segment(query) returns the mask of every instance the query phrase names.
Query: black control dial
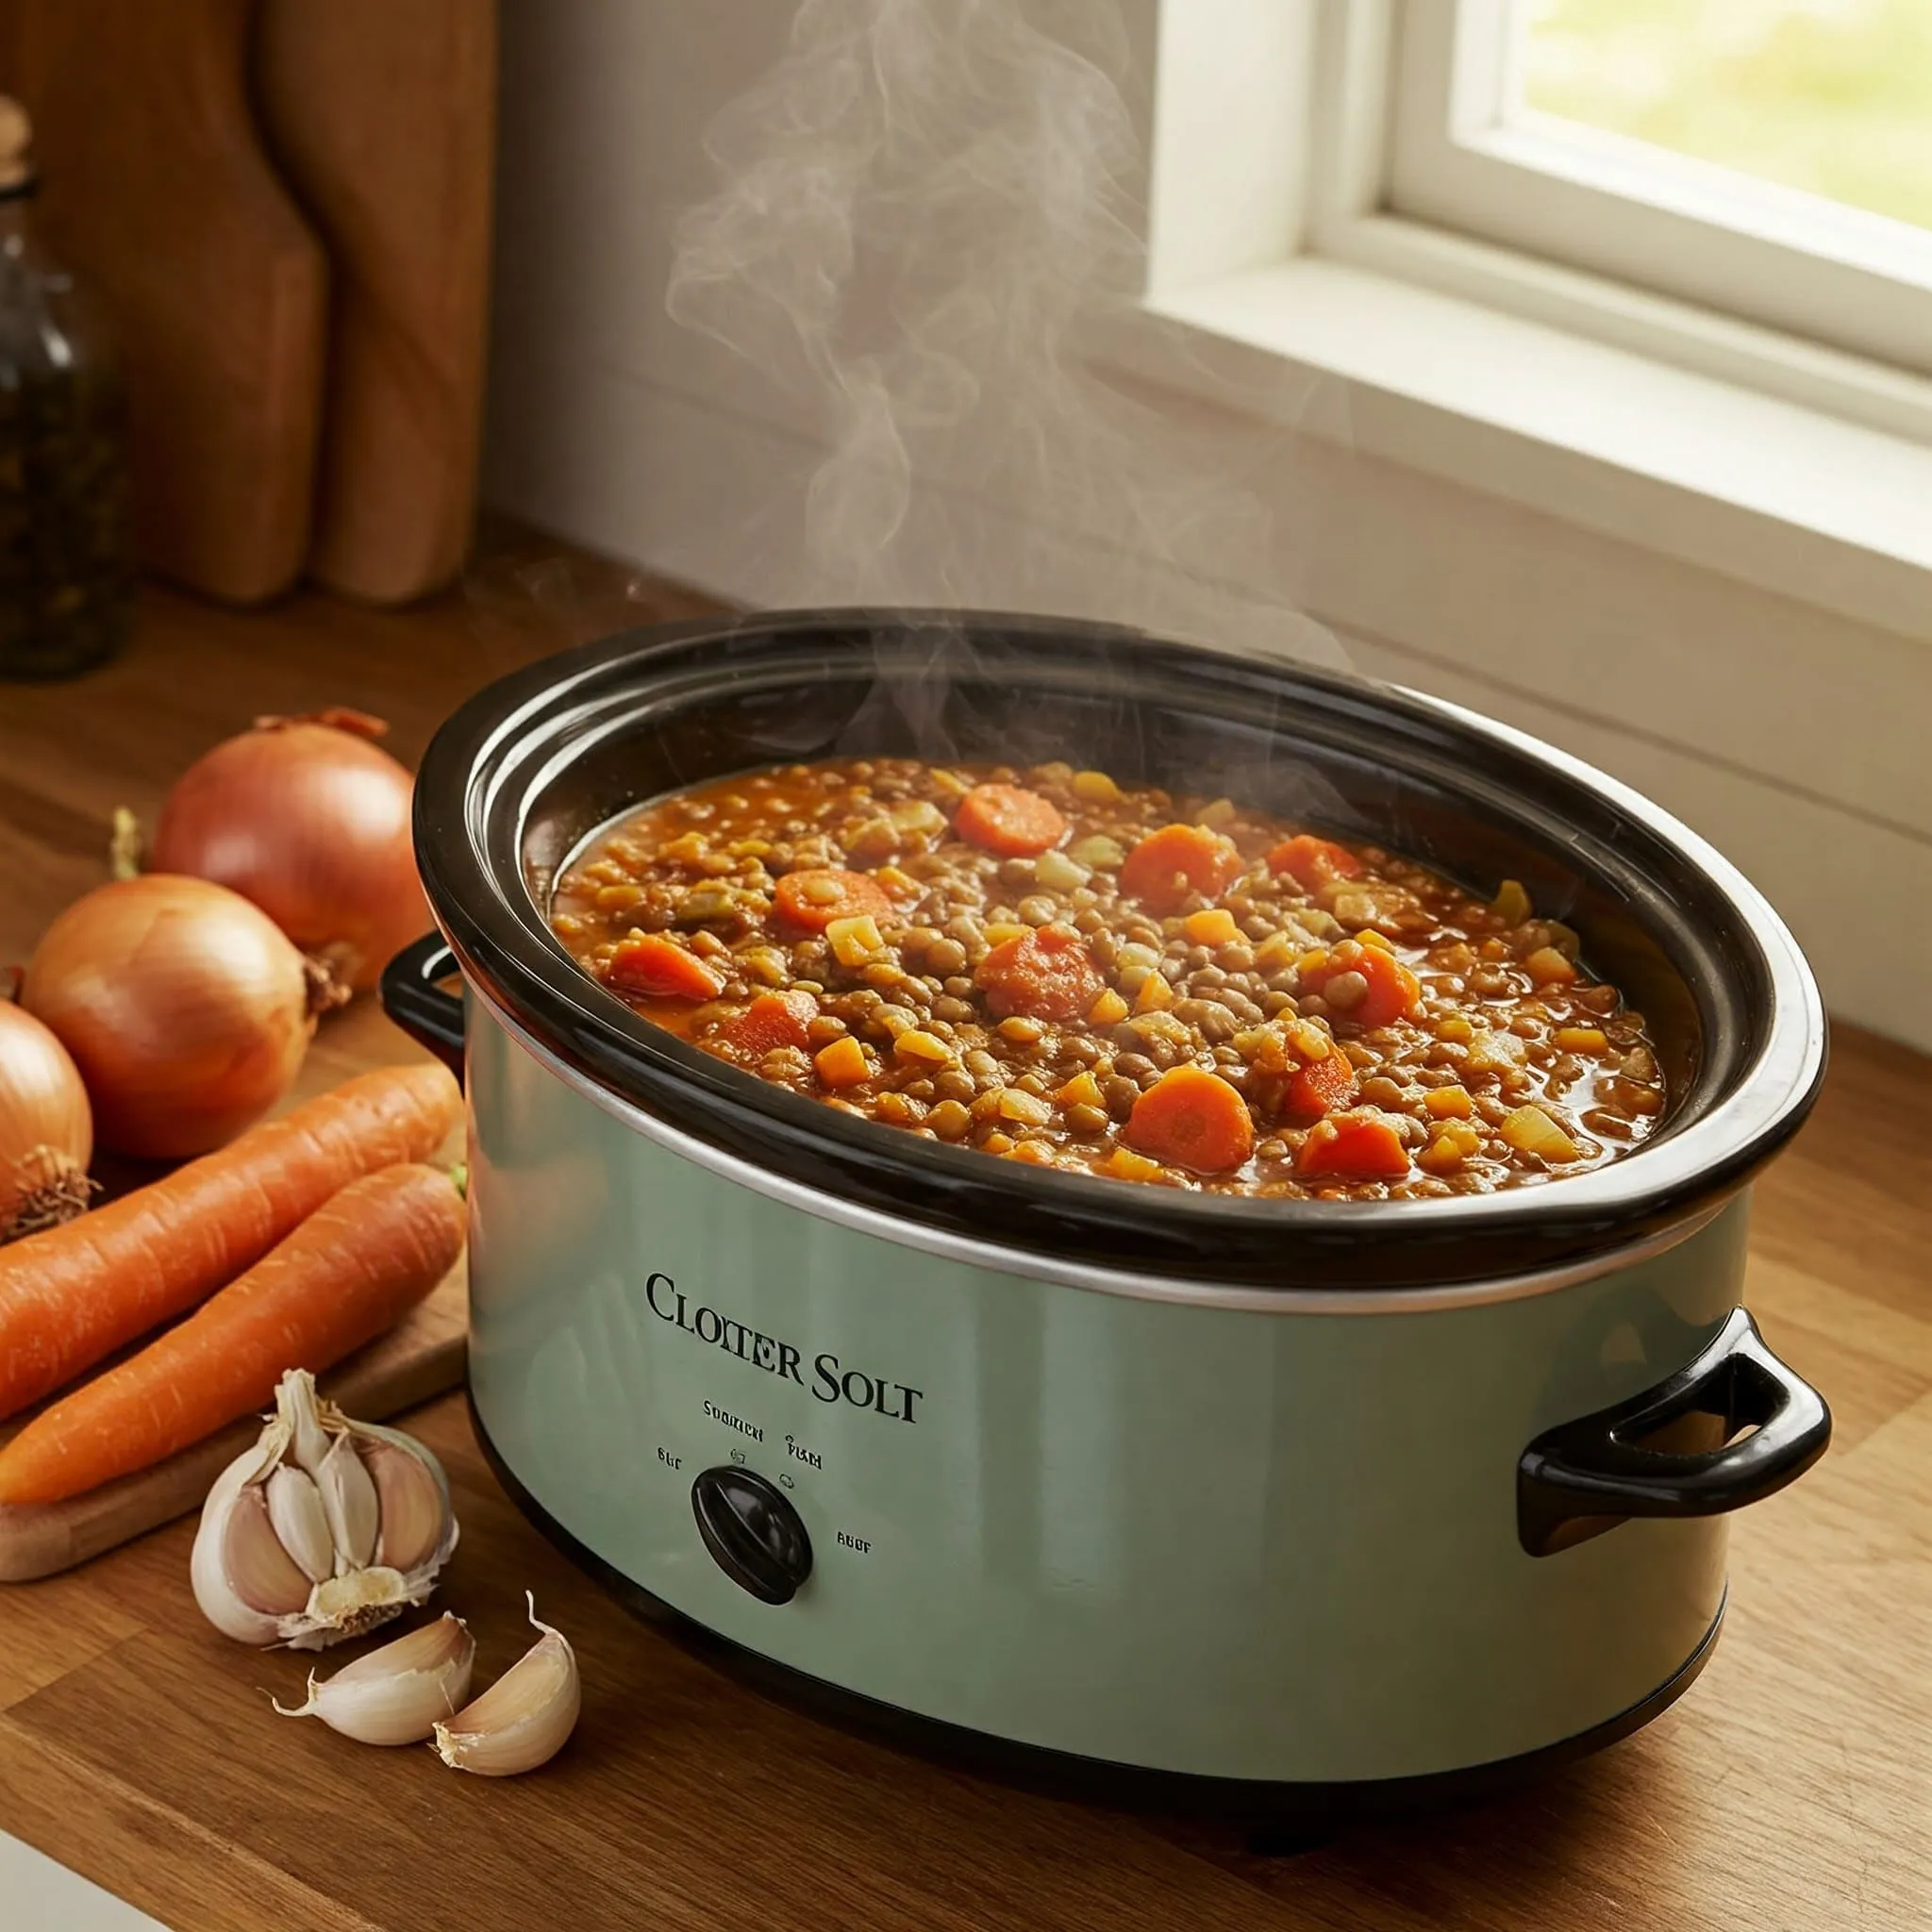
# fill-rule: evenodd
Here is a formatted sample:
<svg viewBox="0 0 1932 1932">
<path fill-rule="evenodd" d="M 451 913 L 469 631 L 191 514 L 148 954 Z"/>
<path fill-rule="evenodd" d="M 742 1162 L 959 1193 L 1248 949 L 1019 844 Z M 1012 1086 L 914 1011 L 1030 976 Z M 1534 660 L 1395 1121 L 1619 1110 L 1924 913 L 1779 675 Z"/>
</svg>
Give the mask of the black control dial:
<svg viewBox="0 0 1932 1932">
<path fill-rule="evenodd" d="M 789 1602 L 810 1574 L 812 1556 L 808 1536 L 795 1509 L 779 1489 L 767 1478 L 745 1468 L 728 1465 L 706 1469 L 693 1479 L 691 1493 L 694 1517 L 708 1550 L 726 1574 L 756 1598 L 774 1606 Z"/>
</svg>

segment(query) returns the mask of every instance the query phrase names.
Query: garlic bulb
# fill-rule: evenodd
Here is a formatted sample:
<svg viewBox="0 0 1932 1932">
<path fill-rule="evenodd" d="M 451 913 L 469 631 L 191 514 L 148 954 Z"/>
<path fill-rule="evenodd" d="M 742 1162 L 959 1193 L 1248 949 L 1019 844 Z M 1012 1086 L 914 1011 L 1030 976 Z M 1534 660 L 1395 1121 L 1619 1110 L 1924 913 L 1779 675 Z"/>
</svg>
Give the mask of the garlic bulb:
<svg viewBox="0 0 1932 1932">
<path fill-rule="evenodd" d="M 367 1631 L 427 1599 L 458 1540 L 443 1470 L 427 1448 L 401 1432 L 353 1420 L 318 1395 L 310 1373 L 296 1369 L 282 1376 L 275 1410 L 257 1442 L 221 1474 L 205 1504 L 191 1562 L 195 1599 L 213 1625 L 240 1642 L 315 1650 Z"/>
<path fill-rule="evenodd" d="M 580 1681 L 574 1650 L 560 1633 L 536 1619 L 533 1595 L 527 1596 L 529 1621 L 541 1634 L 538 1642 L 507 1673 L 475 1701 L 434 1728 L 434 1746 L 447 1766 L 489 1777 L 512 1775 L 536 1768 L 552 1757 L 571 1735 L 580 1711 Z"/>
<path fill-rule="evenodd" d="M 372 1745 L 393 1746 L 427 1740 L 438 1720 L 452 1717 L 468 1695 L 475 1645 L 462 1621 L 447 1613 L 441 1619 L 358 1658 L 324 1682 L 310 1673 L 305 1705 L 291 1709 L 275 1703 L 275 1711 L 287 1717 L 316 1717 L 342 1735 Z"/>
</svg>

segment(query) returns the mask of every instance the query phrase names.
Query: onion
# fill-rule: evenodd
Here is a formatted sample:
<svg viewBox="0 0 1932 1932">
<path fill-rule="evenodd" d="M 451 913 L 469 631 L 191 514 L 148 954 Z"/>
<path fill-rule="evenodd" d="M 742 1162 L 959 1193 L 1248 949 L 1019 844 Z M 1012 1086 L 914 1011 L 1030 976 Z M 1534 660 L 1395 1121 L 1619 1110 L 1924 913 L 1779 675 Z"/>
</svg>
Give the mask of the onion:
<svg viewBox="0 0 1932 1932">
<path fill-rule="evenodd" d="M 86 1084 L 100 1142 L 128 1155 L 182 1158 L 219 1147 L 282 1098 L 301 1066 L 319 1007 L 330 999 L 323 978 L 266 915 L 237 893 L 203 880 L 162 873 L 105 884 L 71 906 L 47 930 L 25 974 L 20 1003 L 50 1028 L 72 1056 Z"/>
<path fill-rule="evenodd" d="M 158 871 L 188 874 L 226 885 L 261 908 L 301 950 L 324 961 L 351 988 L 372 987 L 389 958 L 430 925 L 413 858 L 410 820 L 412 783 L 408 771 L 370 741 L 388 729 L 381 720 L 337 708 L 309 717 L 259 719 L 254 728 L 213 748 L 180 776 L 164 803 L 148 861 Z"/>
<path fill-rule="evenodd" d="M 81 1077 L 66 1049 L 43 1024 L 8 1000 L 0 999 L 0 1243 L 73 1218 L 85 1208 L 92 1186 L 85 1175 L 92 1146 L 92 1114 Z"/>
</svg>

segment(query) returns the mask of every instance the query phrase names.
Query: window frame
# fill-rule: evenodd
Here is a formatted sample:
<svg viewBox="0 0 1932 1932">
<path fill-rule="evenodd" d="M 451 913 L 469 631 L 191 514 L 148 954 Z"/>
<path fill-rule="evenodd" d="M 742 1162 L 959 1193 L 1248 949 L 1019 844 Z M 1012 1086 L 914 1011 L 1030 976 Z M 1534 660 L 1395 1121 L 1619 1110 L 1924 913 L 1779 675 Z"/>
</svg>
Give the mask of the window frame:
<svg viewBox="0 0 1932 1932">
<path fill-rule="evenodd" d="M 1661 165 L 1650 144 L 1512 106 L 1518 0 L 1367 0 L 1391 8 L 1384 208 L 1564 266 L 1595 273 L 1832 348 L 1932 375 L 1932 232 L 1676 155 Z"/>
<path fill-rule="evenodd" d="M 1122 0 L 1129 20 L 1138 22 L 1153 83 L 1143 302 L 1151 315 L 1244 276 L 1329 263 L 1544 327 L 1924 447 L 1932 445 L 1932 378 L 1918 371 L 1389 208 L 1391 78 L 1404 0 Z"/>
</svg>

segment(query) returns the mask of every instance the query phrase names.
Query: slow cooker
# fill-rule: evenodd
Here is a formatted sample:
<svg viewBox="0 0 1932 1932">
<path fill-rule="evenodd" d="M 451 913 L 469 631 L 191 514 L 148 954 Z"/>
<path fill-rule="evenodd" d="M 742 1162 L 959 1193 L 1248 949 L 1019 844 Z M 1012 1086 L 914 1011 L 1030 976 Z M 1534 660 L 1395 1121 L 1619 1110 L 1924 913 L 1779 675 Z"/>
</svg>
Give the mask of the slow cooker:
<svg viewBox="0 0 1932 1932">
<path fill-rule="evenodd" d="M 861 610 L 768 615 L 640 630 L 560 655 L 489 686 L 441 728 L 418 776 L 415 842 L 438 931 L 393 962 L 384 985 L 391 1015 L 466 1071 L 472 1132 L 470 1393 L 479 1441 L 519 1506 L 594 1576 L 767 1685 L 841 1718 L 1039 1784 L 1251 1820 L 1337 1820 L 1482 1790 L 1623 1736 L 1674 1701 L 1710 1656 L 1724 1607 L 1724 1516 L 1792 1481 L 1826 1446 L 1825 1404 L 1764 1345 L 1741 1302 L 1749 1180 L 1799 1126 L 1822 1078 L 1825 1025 L 1807 963 L 1766 901 L 1706 842 L 1624 785 L 1524 735 L 1412 691 L 1091 625 L 1016 616 Z M 1478 1196 L 1363 1204 L 1228 1199 L 1021 1166 L 859 1120 L 744 1074 L 642 1021 L 578 969 L 545 925 L 553 878 L 595 830 L 643 800 L 719 774 L 794 760 L 880 752 L 1031 762 L 1062 757 L 1179 790 L 1213 790 L 1414 856 L 1486 894 L 1514 876 L 1649 1019 L 1674 1099 L 1641 1148 L 1589 1174 Z"/>
</svg>

